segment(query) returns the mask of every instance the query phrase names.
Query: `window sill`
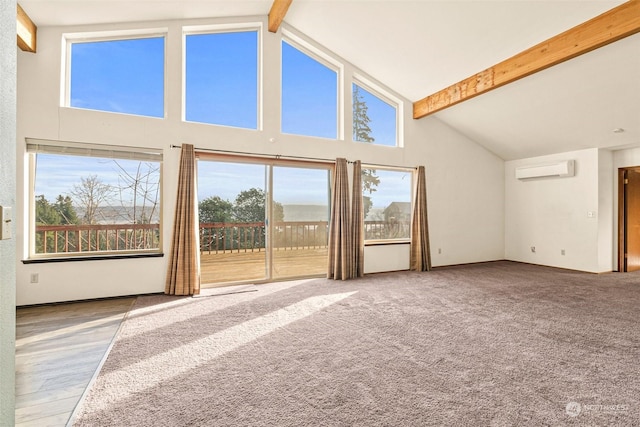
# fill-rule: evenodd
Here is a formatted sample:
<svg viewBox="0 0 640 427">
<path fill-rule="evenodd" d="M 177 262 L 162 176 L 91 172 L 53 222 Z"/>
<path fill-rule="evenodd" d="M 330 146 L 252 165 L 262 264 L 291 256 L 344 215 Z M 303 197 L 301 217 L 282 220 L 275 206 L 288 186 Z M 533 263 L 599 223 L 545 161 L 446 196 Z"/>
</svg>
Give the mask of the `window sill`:
<svg viewBox="0 0 640 427">
<path fill-rule="evenodd" d="M 40 258 L 35 258 L 22 260 L 23 264 L 52 263 L 59 262 L 95 261 L 121 259 L 144 258 L 164 257 L 164 253 L 152 253 L 136 254 L 128 253 L 130 254 L 108 255 L 82 256 L 68 256 L 62 257 Z"/>
<path fill-rule="evenodd" d="M 393 245 L 404 245 L 409 244 L 412 242 L 409 240 L 378 240 L 376 241 L 372 240 L 370 241 L 366 241 L 364 242 L 364 246 L 374 246 Z"/>
</svg>

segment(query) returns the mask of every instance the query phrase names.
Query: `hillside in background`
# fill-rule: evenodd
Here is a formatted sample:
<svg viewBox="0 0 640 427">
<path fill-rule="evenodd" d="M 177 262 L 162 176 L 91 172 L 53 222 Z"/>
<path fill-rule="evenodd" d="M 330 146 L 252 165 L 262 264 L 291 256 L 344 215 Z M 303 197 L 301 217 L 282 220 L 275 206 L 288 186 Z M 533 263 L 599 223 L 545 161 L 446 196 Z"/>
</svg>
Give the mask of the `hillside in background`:
<svg viewBox="0 0 640 427">
<path fill-rule="evenodd" d="M 328 205 L 283 205 L 284 215 L 284 221 L 328 221 L 330 214 Z"/>
</svg>

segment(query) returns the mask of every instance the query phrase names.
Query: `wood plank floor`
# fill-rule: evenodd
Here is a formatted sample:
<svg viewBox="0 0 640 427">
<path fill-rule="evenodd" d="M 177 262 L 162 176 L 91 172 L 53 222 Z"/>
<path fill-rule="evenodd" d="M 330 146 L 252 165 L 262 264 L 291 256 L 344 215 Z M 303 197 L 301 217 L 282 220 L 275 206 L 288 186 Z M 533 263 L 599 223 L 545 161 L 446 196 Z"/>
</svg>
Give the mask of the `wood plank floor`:
<svg viewBox="0 0 640 427">
<path fill-rule="evenodd" d="M 220 283 L 226 286 L 229 282 L 253 280 L 260 281 L 266 277 L 265 263 L 267 254 L 263 251 L 201 254 L 201 281 L 203 285 Z M 316 276 L 326 274 L 328 248 L 301 248 L 299 249 L 279 250 L 273 251 L 273 275 L 272 279 L 276 280 Z"/>
<path fill-rule="evenodd" d="M 100 365 L 125 315 L 136 298 L 118 298 L 92 301 L 18 308 L 16 319 L 16 426 L 26 427 L 65 426 L 81 397 Z"/>
</svg>

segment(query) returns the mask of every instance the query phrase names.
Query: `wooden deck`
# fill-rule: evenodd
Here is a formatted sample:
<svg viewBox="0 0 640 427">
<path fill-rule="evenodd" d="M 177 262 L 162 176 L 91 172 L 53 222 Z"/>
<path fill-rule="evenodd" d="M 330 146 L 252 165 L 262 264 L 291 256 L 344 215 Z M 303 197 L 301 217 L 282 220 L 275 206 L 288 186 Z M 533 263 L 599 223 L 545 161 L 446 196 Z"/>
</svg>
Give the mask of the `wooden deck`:
<svg viewBox="0 0 640 427">
<path fill-rule="evenodd" d="M 231 282 L 267 281 L 266 262 L 267 253 L 263 251 L 241 252 L 211 254 L 201 253 L 201 282 L 204 288 L 224 284 Z M 327 248 L 314 248 L 310 249 L 273 250 L 273 270 L 271 280 L 325 275 L 327 270 Z"/>
</svg>

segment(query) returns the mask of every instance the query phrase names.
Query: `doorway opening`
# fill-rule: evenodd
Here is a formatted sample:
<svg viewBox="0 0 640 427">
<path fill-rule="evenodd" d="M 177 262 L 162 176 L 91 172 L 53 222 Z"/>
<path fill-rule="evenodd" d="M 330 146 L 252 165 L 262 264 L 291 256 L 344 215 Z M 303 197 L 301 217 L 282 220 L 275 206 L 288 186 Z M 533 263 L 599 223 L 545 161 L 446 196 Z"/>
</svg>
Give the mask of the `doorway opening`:
<svg viewBox="0 0 640 427">
<path fill-rule="evenodd" d="M 632 167 L 628 168 L 620 168 L 618 172 L 618 271 L 623 272 L 628 272 L 640 270 L 640 167 Z"/>
</svg>

